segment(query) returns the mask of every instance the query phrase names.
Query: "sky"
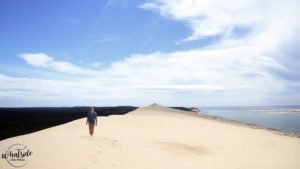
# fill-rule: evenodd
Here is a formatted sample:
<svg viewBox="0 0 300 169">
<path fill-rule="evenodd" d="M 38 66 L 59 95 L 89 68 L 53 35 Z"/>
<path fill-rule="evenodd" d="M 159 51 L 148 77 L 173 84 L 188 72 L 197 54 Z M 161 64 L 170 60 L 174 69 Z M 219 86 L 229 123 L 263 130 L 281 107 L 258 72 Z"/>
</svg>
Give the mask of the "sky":
<svg viewBox="0 0 300 169">
<path fill-rule="evenodd" d="M 26 0 L 22 1 L 12 0 L 0 0 L 0 107 L 73 106 L 109 106 L 124 105 L 141 106 L 157 103 L 168 106 L 237 106 L 300 105 L 300 34 L 300 2 L 296 0 L 232 0 L 228 1 L 212 0 L 66 0 Z"/>
</svg>

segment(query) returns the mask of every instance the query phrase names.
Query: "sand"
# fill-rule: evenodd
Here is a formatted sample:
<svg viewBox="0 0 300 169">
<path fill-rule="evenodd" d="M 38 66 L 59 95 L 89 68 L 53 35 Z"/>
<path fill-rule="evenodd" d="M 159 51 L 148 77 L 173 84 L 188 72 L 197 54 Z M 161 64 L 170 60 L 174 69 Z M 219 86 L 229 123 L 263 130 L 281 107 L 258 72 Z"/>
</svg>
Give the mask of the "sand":
<svg viewBox="0 0 300 169">
<path fill-rule="evenodd" d="M 33 153 L 28 159 L 28 163 L 22 168 L 35 169 L 48 168 L 81 169 L 100 168 L 107 169 L 111 168 L 128 169 L 225 169 L 300 169 L 300 138 L 282 135 L 275 132 L 263 129 L 256 129 L 243 125 L 239 125 L 235 123 L 225 123 L 217 120 L 204 118 L 200 117 L 195 114 L 153 105 L 149 107 L 140 108 L 125 115 L 114 115 L 106 117 L 98 117 L 99 123 L 95 130 L 95 134 L 92 138 L 88 134 L 88 126 L 85 125 L 85 119 L 76 120 L 66 124 L 54 127 L 37 132 L 4 140 L 0 142 L 0 154 L 4 153 L 12 144 L 19 143 L 27 146 Z M 10 165 L 4 159 L 0 159 L 0 169 L 15 168 Z"/>
</svg>

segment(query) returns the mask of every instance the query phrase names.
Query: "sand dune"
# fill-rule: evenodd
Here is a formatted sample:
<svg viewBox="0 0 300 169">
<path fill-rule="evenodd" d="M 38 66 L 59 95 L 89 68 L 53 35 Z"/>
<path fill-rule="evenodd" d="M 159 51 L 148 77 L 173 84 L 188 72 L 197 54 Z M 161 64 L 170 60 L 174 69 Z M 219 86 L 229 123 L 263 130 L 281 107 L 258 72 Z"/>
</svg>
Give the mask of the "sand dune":
<svg viewBox="0 0 300 169">
<path fill-rule="evenodd" d="M 35 169 L 46 168 L 55 168 L 86 169 L 91 168 L 154 169 L 164 169 L 168 168 L 175 169 L 192 168 L 199 169 L 300 169 L 300 138 L 281 135 L 267 130 L 259 129 L 254 129 L 246 126 L 220 122 L 212 119 L 200 118 L 194 113 L 186 112 L 162 107 L 158 105 L 153 105 L 148 107 L 140 108 L 126 115 L 119 116 L 117 115 L 99 118 L 99 124 L 95 129 L 95 134 L 92 138 L 88 134 L 88 128 L 85 124 L 85 119 L 81 119 L 65 124 L 30 134 L 4 140 L 0 142 L 0 150 L 1 154 L 5 152 L 11 144 L 20 143 L 27 146 L 34 153 L 28 158 L 28 162 L 23 168 Z M 0 169 L 12 168 L 5 159 L 0 159 Z"/>
</svg>

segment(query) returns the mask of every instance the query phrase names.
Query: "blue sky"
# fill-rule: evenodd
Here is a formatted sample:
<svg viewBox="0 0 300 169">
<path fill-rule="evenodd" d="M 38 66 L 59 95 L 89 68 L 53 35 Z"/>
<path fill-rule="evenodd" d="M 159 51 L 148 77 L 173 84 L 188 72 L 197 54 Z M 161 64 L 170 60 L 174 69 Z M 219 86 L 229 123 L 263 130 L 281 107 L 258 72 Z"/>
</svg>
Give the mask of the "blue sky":
<svg viewBox="0 0 300 169">
<path fill-rule="evenodd" d="M 86 62 L 99 62 L 108 64 L 135 53 L 149 53 L 155 51 L 174 51 L 176 46 L 173 42 L 186 36 L 191 32 L 183 23 L 178 22 L 161 17 L 157 14 L 138 8 L 142 1 L 90 1 L 24 1 L 20 2 L 14 1 L 1 1 L 1 19 L 3 27 L 1 29 L 1 43 L 3 46 L 2 54 L 12 56 L 8 59 L 3 60 L 9 62 L 11 58 L 13 63 L 17 62 L 19 59 L 15 57 L 17 54 L 25 52 L 42 52 L 75 62 L 79 60 Z M 178 48 L 185 49 L 190 49 L 188 45 L 183 45 Z"/>
<path fill-rule="evenodd" d="M 177 1 L 157 0 L 89 0 L 83 1 L 75 0 L 54 0 L 44 1 L 32 0 L 22 1 L 2 0 L 0 4 L 0 106 L 66 106 L 89 105 L 101 106 L 110 105 L 133 105 L 140 106 L 157 102 L 164 105 L 177 106 L 208 106 L 291 105 L 300 103 L 299 49 L 296 45 L 300 39 L 297 33 L 300 27 L 297 21 L 300 17 L 298 10 L 300 6 L 298 1 L 290 0 L 285 2 L 266 0 L 268 1 L 257 0 L 249 2 L 245 0 L 233 1 L 223 4 L 215 0 L 181 0 Z"/>
</svg>

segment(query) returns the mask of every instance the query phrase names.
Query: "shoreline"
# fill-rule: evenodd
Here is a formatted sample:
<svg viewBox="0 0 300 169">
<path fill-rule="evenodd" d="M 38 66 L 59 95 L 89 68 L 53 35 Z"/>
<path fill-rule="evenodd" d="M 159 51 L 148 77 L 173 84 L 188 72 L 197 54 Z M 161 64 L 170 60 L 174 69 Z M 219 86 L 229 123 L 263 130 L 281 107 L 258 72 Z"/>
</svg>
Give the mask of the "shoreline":
<svg viewBox="0 0 300 169">
<path fill-rule="evenodd" d="M 230 119 L 218 116 L 214 116 L 201 113 L 201 109 L 200 111 L 194 111 L 191 109 L 190 108 L 191 111 L 188 111 L 179 109 L 175 109 L 171 107 L 163 107 L 157 104 L 153 104 L 149 106 L 151 107 L 146 107 L 146 109 L 154 110 L 158 108 L 158 109 L 168 111 L 168 109 L 172 109 L 173 114 L 174 113 L 178 113 L 190 116 L 193 116 L 198 118 L 202 118 L 215 121 L 229 124 L 234 125 L 246 127 L 253 129 L 259 129 L 264 130 L 280 135 L 298 138 L 300 138 L 300 133 L 293 132 L 281 130 L 252 123 L 246 123 L 241 121 L 235 120 Z M 136 110 L 143 109 L 144 109 L 144 107 L 141 107 Z"/>
<path fill-rule="evenodd" d="M 213 116 L 199 113 L 198 115 L 202 118 L 213 120 L 220 122 L 227 123 L 229 124 L 243 126 L 248 127 L 254 129 L 260 129 L 269 131 L 277 134 L 280 135 L 288 136 L 293 137 L 300 138 L 300 133 L 293 132 L 281 130 L 273 128 L 260 125 L 252 123 L 247 123 L 236 120 L 234 120 L 222 117 L 217 116 Z"/>
</svg>

